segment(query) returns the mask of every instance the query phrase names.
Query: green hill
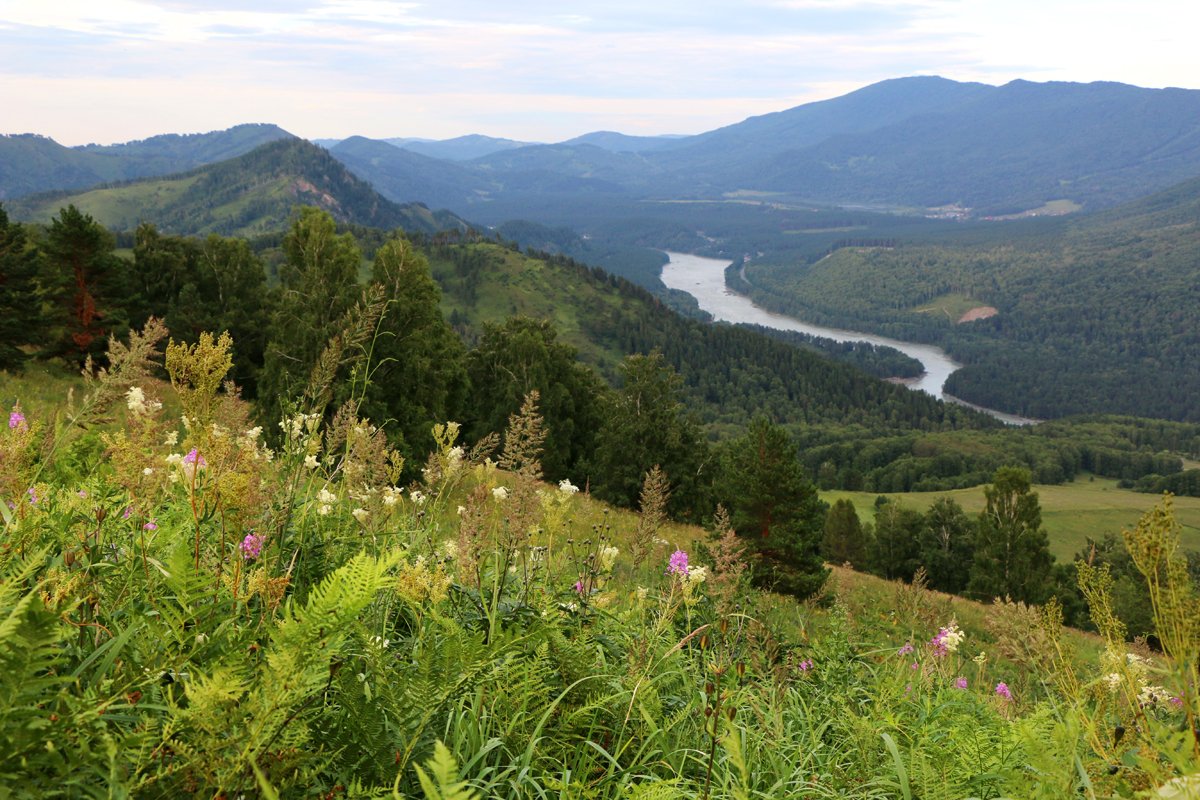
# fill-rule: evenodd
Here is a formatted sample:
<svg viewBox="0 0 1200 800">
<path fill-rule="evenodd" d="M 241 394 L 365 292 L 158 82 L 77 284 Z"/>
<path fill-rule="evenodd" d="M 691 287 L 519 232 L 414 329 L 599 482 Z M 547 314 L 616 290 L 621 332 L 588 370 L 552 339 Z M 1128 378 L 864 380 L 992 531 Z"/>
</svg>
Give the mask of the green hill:
<svg viewBox="0 0 1200 800">
<path fill-rule="evenodd" d="M 49 138 L 34 135 L 0 136 L 0 200 L 15 198 L 39 192 L 76 189 L 104 183 L 177 173 L 239 156 L 263 144 L 292 136 L 281 128 L 267 124 L 248 124 L 210 133 L 183 135 L 171 134 L 110 146 L 93 145 L 71 148 L 61 145 Z"/>
<path fill-rule="evenodd" d="M 131 230 L 144 221 L 152 222 L 165 232 L 188 234 L 214 233 L 249 236 L 283 230 L 296 205 L 311 205 L 324 209 L 341 222 L 379 228 L 427 232 L 449 229 L 466 230 L 470 225 L 449 212 L 434 212 L 419 204 L 399 205 L 379 195 L 370 185 L 356 177 L 326 151 L 301 139 L 292 138 L 266 144 L 244 155 L 183 174 L 102 187 L 74 194 L 60 193 L 25 198 L 10 205 L 14 219 L 46 222 L 62 207 L 72 203 L 106 227 L 117 230 Z"/>
</svg>

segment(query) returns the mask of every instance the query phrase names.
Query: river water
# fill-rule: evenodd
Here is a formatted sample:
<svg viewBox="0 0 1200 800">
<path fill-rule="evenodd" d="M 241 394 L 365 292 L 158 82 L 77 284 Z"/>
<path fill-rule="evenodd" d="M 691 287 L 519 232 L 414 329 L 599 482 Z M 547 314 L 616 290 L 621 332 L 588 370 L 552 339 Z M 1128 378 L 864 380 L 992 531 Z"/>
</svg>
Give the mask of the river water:
<svg viewBox="0 0 1200 800">
<path fill-rule="evenodd" d="M 1033 420 L 966 403 L 944 392 L 942 387 L 949 375 L 962 366 L 936 346 L 906 342 L 866 333 L 827 327 L 804 322 L 789 316 L 768 311 L 754 304 L 748 297 L 736 293 L 725 286 L 724 273 L 729 261 L 667 251 L 670 261 L 662 270 L 662 281 L 669 288 L 687 292 L 696 298 L 701 309 L 709 313 L 717 320 L 735 323 L 750 323 L 783 330 L 797 331 L 838 341 L 860 341 L 892 347 L 921 362 L 925 373 L 917 379 L 905 383 L 912 389 L 926 392 L 937 398 L 969 406 L 1010 424 L 1019 425 L 1032 424 Z"/>
</svg>

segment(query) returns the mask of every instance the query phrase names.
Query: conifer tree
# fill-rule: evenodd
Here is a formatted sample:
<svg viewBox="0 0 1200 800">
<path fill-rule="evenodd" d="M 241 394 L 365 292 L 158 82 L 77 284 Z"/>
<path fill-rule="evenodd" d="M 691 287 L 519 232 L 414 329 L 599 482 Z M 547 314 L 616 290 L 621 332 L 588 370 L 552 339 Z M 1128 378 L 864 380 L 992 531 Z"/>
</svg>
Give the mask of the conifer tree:
<svg viewBox="0 0 1200 800">
<path fill-rule="evenodd" d="M 887 501 L 877 505 L 876 511 L 874 536 L 871 542 L 870 563 L 874 574 L 892 580 L 897 579 L 910 581 L 920 565 L 918 539 L 923 521 L 922 514 L 895 501 Z"/>
<path fill-rule="evenodd" d="M 86 356 L 102 354 L 108 336 L 114 332 L 122 332 L 129 327 L 127 308 L 129 289 L 126 263 L 114 254 L 114 237 L 90 216 L 69 204 L 52 220 L 43 243 L 45 276 L 43 281 L 49 293 L 60 332 L 56 352 L 77 357 L 82 361 Z"/>
<path fill-rule="evenodd" d="M 317 208 L 303 207 L 284 239 L 285 261 L 279 269 L 281 293 L 271 318 L 270 331 L 259 389 L 260 412 L 268 426 L 278 420 L 281 406 L 287 399 L 301 394 L 323 349 L 358 296 L 358 272 L 363 260 L 358 245 L 350 234 L 337 234 L 334 219 L 327 213 Z"/>
<path fill-rule="evenodd" d="M 758 586 L 800 597 L 810 596 L 819 590 L 829 574 L 820 553 L 825 507 L 797 458 L 796 446 L 784 429 L 759 416 L 752 421 L 746 435 L 730 443 L 725 450 L 722 485 L 727 493 L 727 505 L 731 510 L 731 520 L 736 533 L 747 541 L 753 553 L 753 581 Z"/>
<path fill-rule="evenodd" d="M 934 502 L 924 516 L 919 539 L 920 561 L 926 570 L 929 587 L 945 592 L 959 594 L 967 587 L 974 553 L 975 531 L 970 519 L 958 504 L 952 499 L 943 497 Z"/>
<path fill-rule="evenodd" d="M 974 558 L 968 588 L 968 595 L 982 599 L 1008 597 L 1017 601 L 1040 603 L 1046 599 L 1050 590 L 1050 577 L 1053 561 L 1046 532 L 1041 525 L 1041 512 L 1037 494 L 1031 490 L 1031 478 L 1028 469 L 1002 466 L 994 475 L 992 484 L 984 488 L 986 505 L 978 520 Z"/>
<path fill-rule="evenodd" d="M 39 267 L 38 254 L 27 239 L 24 229 L 18 223 L 10 223 L 5 210 L 0 205 L 0 370 L 10 370 L 19 367 L 27 356 L 20 346 L 36 343 L 41 329 L 41 312 L 37 281 Z"/>
<path fill-rule="evenodd" d="M 685 408 L 682 401 L 682 379 L 665 361 L 657 350 L 650 355 L 629 355 L 621 365 L 621 385 L 603 404 L 603 422 L 597 435 L 595 455 L 590 472 L 593 491 L 605 501 L 628 507 L 636 505 L 644 477 L 656 464 L 666 473 L 671 485 L 671 498 L 667 509 L 672 516 L 697 516 L 711 510 L 711 456 L 698 422 Z"/>
<path fill-rule="evenodd" d="M 466 393 L 465 351 L 461 341 L 447 325 L 440 312 L 440 290 L 432 278 L 427 259 L 398 233 L 377 251 L 372 268 L 372 279 L 383 287 L 387 304 L 371 354 L 371 371 L 362 413 L 371 419 L 390 420 L 389 429 L 399 435 L 398 447 L 413 467 L 419 467 L 434 444 L 431 432 L 433 423 L 459 419 Z"/>
<path fill-rule="evenodd" d="M 841 499 L 836 501 L 827 514 L 823 528 L 822 555 L 827 561 L 838 565 L 849 563 L 857 569 L 865 570 L 868 562 L 868 540 L 852 502 L 847 499 Z"/>
</svg>

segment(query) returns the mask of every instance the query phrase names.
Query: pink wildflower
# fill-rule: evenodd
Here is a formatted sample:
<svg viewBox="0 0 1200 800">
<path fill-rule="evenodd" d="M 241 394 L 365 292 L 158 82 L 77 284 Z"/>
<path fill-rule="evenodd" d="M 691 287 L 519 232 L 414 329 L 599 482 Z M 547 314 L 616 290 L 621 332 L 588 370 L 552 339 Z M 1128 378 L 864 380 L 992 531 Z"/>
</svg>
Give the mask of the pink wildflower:
<svg viewBox="0 0 1200 800">
<path fill-rule="evenodd" d="M 957 689 L 964 690 L 968 688 L 968 680 L 964 677 L 961 676 L 956 679 L 954 684 Z"/>
<path fill-rule="evenodd" d="M 912 662 L 910 666 L 910 667 L 913 671 L 917 670 L 921 667 L 920 666 L 918 662 Z"/>
<path fill-rule="evenodd" d="M 584 586 L 582 580 L 578 580 L 573 586 L 574 590 L 577 594 L 583 594 L 584 590 Z"/>
<path fill-rule="evenodd" d="M 688 572 L 688 555 L 685 551 L 677 550 L 670 556 L 667 574 L 677 574 L 683 576 L 687 576 Z"/>
<path fill-rule="evenodd" d="M 124 511 L 122 515 L 123 519 L 127 520 L 131 517 L 132 513 L 132 507 L 127 506 Z"/>
<path fill-rule="evenodd" d="M 1169 702 L 1176 708 L 1182 708 L 1184 704 L 1183 699 L 1180 697 L 1177 696 L 1169 698 Z"/>
<path fill-rule="evenodd" d="M 154 519 L 152 519 L 143 524 L 143 529 L 147 531 L 154 531 L 158 529 L 158 525 Z"/>
<path fill-rule="evenodd" d="M 183 459 L 183 462 L 189 464 L 194 464 L 199 467 L 205 467 L 207 463 L 203 456 L 199 453 L 197 448 L 193 448 Z"/>
<path fill-rule="evenodd" d="M 240 545 L 244 559 L 249 560 L 256 558 L 260 555 L 264 542 L 264 537 L 253 533 L 248 533 Z"/>
<path fill-rule="evenodd" d="M 36 490 L 34 487 L 30 487 L 27 491 L 29 498 L 31 504 L 35 505 L 39 502 L 39 498 Z"/>
<path fill-rule="evenodd" d="M 911 653 L 915 650 L 911 642 L 908 642 L 898 650 L 898 655 L 903 656 Z"/>
<path fill-rule="evenodd" d="M 798 665 L 799 669 L 803 672 L 807 672 L 813 669 L 814 664 L 811 659 L 805 659 Z"/>
<path fill-rule="evenodd" d="M 1007 701 L 1011 701 L 1012 697 L 1011 692 L 1007 684 L 1003 682 L 999 682 L 995 688 L 995 694 Z"/>
<path fill-rule="evenodd" d="M 15 409 L 11 411 L 8 425 L 10 429 L 22 429 L 27 427 L 26 417 L 18 410 Z"/>
</svg>

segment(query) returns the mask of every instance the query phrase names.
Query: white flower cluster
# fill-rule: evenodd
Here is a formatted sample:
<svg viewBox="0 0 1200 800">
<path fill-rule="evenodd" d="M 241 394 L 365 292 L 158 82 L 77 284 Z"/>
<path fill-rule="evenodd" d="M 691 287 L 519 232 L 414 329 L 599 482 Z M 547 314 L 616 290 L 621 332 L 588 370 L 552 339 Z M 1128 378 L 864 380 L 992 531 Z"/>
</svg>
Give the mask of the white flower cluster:
<svg viewBox="0 0 1200 800">
<path fill-rule="evenodd" d="M 131 386 L 126 394 L 126 401 L 128 410 L 138 416 L 156 412 L 162 409 L 162 404 L 157 401 L 151 401 L 147 402 L 143 388 L 136 386 Z"/>
<path fill-rule="evenodd" d="M 307 414 L 299 413 L 291 417 L 280 420 L 279 426 L 289 440 L 297 441 L 309 437 L 315 433 L 321 422 L 321 414 Z"/>
<path fill-rule="evenodd" d="M 579 488 L 571 483 L 569 479 L 564 479 L 559 482 L 559 491 L 568 496 L 576 494 L 579 490 Z"/>
<path fill-rule="evenodd" d="M 397 503 L 403 490 L 400 487 L 390 486 L 384 488 L 382 495 L 382 501 L 385 506 L 390 508 Z"/>
<path fill-rule="evenodd" d="M 354 518 L 361 524 L 366 524 L 366 521 L 369 517 L 369 511 L 361 507 L 357 507 L 350 512 Z"/>
<path fill-rule="evenodd" d="M 939 632 L 939 637 L 942 645 L 948 653 L 955 653 L 964 639 L 965 635 L 953 620 L 950 624 Z"/>
<path fill-rule="evenodd" d="M 318 515 L 325 516 L 331 513 L 333 504 L 337 502 L 337 496 L 331 492 L 326 488 L 322 488 L 318 494 L 318 499 L 320 504 L 318 508 Z"/>
<path fill-rule="evenodd" d="M 501 502 L 507 499 L 509 492 L 507 488 L 502 486 L 492 489 L 492 496 L 496 501 Z"/>
<path fill-rule="evenodd" d="M 613 546 L 604 546 L 599 553 L 599 565 L 600 571 L 606 573 L 611 571 L 619 554 L 619 549 Z"/>
</svg>

